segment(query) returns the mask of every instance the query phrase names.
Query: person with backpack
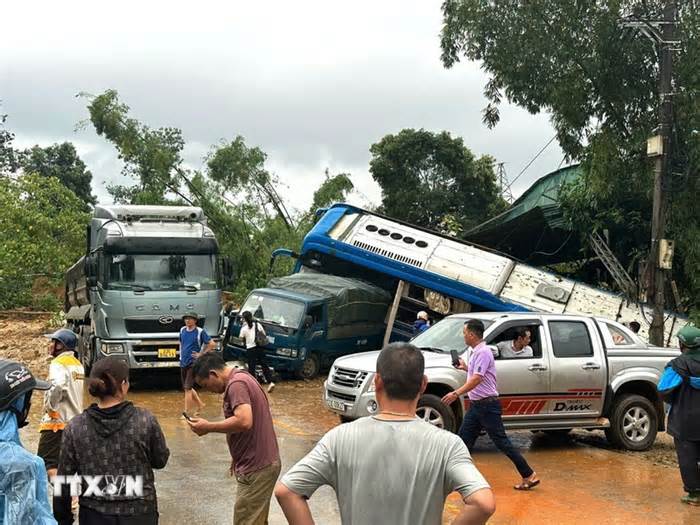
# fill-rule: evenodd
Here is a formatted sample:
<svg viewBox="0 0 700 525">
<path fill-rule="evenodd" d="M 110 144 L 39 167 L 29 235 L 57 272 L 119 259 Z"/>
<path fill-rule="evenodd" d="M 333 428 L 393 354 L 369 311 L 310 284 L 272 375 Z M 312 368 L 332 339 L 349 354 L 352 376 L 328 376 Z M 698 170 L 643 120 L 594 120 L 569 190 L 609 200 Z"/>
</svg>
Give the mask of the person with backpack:
<svg viewBox="0 0 700 525">
<path fill-rule="evenodd" d="M 693 506 L 700 506 L 700 328 L 687 325 L 677 333 L 681 354 L 668 363 L 657 386 L 663 400 L 671 405 L 666 432 L 674 438 L 681 478 L 686 495 L 681 498 L 681 502 Z"/>
<path fill-rule="evenodd" d="M 26 426 L 33 390 L 50 390 L 51 383 L 36 380 L 26 366 L 20 363 L 5 359 L 0 359 L 0 525 L 23 524 L 48 525 L 56 525 L 49 503 L 47 476 L 44 460 L 24 449 L 20 441 L 18 429 Z"/>
<path fill-rule="evenodd" d="M 204 407 L 204 403 L 199 398 L 196 392 L 193 388 L 194 384 L 194 380 L 192 372 L 192 366 L 201 353 L 214 350 L 216 343 L 213 341 L 204 328 L 196 326 L 200 316 L 195 312 L 187 312 L 182 318 L 185 325 L 180 331 L 179 337 L 180 347 L 180 357 L 181 379 L 184 392 L 184 398 L 185 412 L 189 414 L 191 409 L 196 405 L 198 411 Z"/>
<path fill-rule="evenodd" d="M 248 311 L 243 311 L 242 316 L 244 322 L 238 336 L 245 341 L 248 370 L 253 376 L 257 378 L 256 368 L 259 363 L 261 367 L 265 382 L 268 384 L 267 391 L 269 394 L 273 391 L 275 384 L 272 380 L 272 376 L 271 371 L 266 361 L 265 349 L 264 347 L 268 341 L 267 336 L 263 327 L 258 321 L 254 320 L 252 314 Z"/>
</svg>

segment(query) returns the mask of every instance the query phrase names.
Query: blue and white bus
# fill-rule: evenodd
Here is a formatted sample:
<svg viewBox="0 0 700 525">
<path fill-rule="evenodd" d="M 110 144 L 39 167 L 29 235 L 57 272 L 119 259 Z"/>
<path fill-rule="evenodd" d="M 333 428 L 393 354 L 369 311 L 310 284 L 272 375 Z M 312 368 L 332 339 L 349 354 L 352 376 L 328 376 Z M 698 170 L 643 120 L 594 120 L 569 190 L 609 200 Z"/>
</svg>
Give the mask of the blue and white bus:
<svg viewBox="0 0 700 525">
<path fill-rule="evenodd" d="M 620 295 L 598 289 L 519 262 L 505 255 L 346 204 L 336 204 L 328 209 L 318 211 L 319 220 L 305 238 L 299 254 L 287 249 L 275 250 L 273 257 L 290 256 L 296 258 L 295 273 L 317 273 L 361 280 L 388 291 L 393 299 L 386 312 L 382 342 L 410 339 L 413 335 L 413 324 L 419 311 L 426 311 L 433 322 L 453 313 L 485 311 L 536 311 L 592 315 L 626 322 L 637 320 L 642 325 L 641 336 L 646 338 L 650 311 L 628 302 Z M 687 323 L 687 318 L 670 314 L 665 322 L 668 339 Z M 343 353 L 366 350 L 369 348 L 348 348 Z M 269 348 L 271 356 L 276 356 L 274 348 Z M 314 359 L 307 351 L 304 359 Z"/>
</svg>

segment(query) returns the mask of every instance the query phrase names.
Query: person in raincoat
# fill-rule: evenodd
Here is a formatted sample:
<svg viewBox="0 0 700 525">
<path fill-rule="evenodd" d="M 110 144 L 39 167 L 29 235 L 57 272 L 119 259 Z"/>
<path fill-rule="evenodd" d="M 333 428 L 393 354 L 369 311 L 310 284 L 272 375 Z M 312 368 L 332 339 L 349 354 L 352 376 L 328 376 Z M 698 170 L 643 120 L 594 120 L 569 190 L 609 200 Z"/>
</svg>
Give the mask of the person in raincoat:
<svg viewBox="0 0 700 525">
<path fill-rule="evenodd" d="M 682 481 L 687 494 L 681 498 L 681 502 L 700 507 L 700 328 L 686 326 L 677 333 L 682 354 L 668 363 L 657 387 L 664 401 L 671 405 L 668 421 L 668 432 L 674 439 Z"/>
<path fill-rule="evenodd" d="M 17 362 L 0 358 L 0 525 L 30 524 L 35 525 L 55 525 L 56 521 L 53 517 L 48 498 L 48 480 L 43 460 L 22 447 L 19 437 L 18 429 L 26 425 L 33 389 L 48 390 L 51 385 L 43 381 L 37 381 L 25 366 Z"/>
</svg>

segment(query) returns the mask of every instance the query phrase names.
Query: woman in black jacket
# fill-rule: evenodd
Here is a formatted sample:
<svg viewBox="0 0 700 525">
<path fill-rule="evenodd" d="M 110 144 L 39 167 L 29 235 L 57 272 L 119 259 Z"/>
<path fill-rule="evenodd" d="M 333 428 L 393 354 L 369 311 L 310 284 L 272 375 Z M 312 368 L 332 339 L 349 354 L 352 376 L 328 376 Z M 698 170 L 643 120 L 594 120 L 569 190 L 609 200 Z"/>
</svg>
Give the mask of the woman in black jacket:
<svg viewBox="0 0 700 525">
<path fill-rule="evenodd" d="M 101 358 L 93 367 L 88 383 L 90 394 L 99 400 L 73 419 L 64 430 L 58 469 L 58 476 L 93 476 L 91 484 L 83 478 L 79 501 L 79 524 L 84 525 L 151 525 L 159 523 L 153 469 L 164 468 L 170 455 L 163 433 L 155 417 L 147 410 L 135 407 L 126 397 L 129 387 L 129 368 L 124 360 L 114 357 Z M 61 525 L 73 523 L 68 492 L 68 479 L 60 497 L 54 497 L 54 513 Z M 95 476 L 102 476 L 98 484 L 95 480 Z"/>
</svg>

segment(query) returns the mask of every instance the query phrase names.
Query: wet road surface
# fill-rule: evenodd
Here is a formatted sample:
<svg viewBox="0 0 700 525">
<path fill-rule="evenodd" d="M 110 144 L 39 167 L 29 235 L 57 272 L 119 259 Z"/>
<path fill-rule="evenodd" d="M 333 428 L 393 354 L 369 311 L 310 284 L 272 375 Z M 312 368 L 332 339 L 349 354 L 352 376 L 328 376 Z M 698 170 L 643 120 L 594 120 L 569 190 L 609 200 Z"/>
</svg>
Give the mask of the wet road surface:
<svg viewBox="0 0 700 525">
<path fill-rule="evenodd" d="M 555 439 L 528 432 L 515 432 L 510 435 L 542 479 L 542 484 L 531 492 L 519 492 L 512 489 L 519 476 L 508 460 L 497 452 L 486 437 L 481 437 L 472 453 L 477 465 L 495 490 L 498 510 L 489 523 L 498 524 L 584 523 L 615 524 L 663 523 L 688 525 L 700 523 L 700 509 L 681 505 L 679 499 L 682 493 L 677 469 L 655 464 L 647 458 L 596 446 L 601 440 L 596 437 L 579 439 Z M 161 521 L 164 525 L 188 523 L 231 524 L 236 481 L 228 475 L 230 459 L 224 436 L 217 433 L 198 438 L 180 417 L 182 410 L 182 394 L 177 387 L 177 379 L 169 378 L 148 389 L 137 383 L 128 396 L 135 404 L 149 409 L 156 415 L 165 434 L 171 453 L 167 468 L 155 472 Z M 337 418 L 326 410 L 321 402 L 322 380 L 309 382 L 295 381 L 279 383 L 271 398 L 271 406 L 281 452 L 283 472 L 308 452 L 325 432 L 338 424 Z M 340 523 L 335 494 L 329 487 L 321 487 L 309 502 L 317 524 L 323 525 Z M 28 449 L 37 451 L 40 397 L 35 396 L 29 426 L 21 431 L 23 442 Z M 222 418 L 220 396 L 206 393 L 200 395 L 206 404 L 202 417 L 215 420 Z M 459 512 L 461 503 L 457 494 L 452 494 L 446 502 L 444 524 Z M 270 524 L 286 524 L 281 510 L 273 498 L 270 516 Z"/>
</svg>

